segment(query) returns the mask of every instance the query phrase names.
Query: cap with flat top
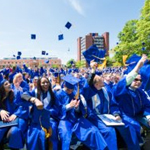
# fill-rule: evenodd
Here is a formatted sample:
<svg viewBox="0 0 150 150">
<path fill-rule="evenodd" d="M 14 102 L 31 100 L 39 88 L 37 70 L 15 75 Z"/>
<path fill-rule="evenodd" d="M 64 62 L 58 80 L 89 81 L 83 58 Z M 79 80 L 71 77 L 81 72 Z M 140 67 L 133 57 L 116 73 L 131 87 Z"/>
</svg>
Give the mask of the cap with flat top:
<svg viewBox="0 0 150 150">
<path fill-rule="evenodd" d="M 87 50 L 83 52 L 83 54 L 85 58 L 89 65 L 91 61 L 94 60 L 94 61 L 99 63 L 99 62 L 104 60 L 105 58 L 104 59 L 106 51 L 104 50 L 99 50 L 95 44 L 91 46 L 87 49 Z"/>
<path fill-rule="evenodd" d="M 71 75 L 67 75 L 61 78 L 65 81 L 65 86 L 69 89 L 74 89 L 75 86 L 78 82 L 79 84 L 80 79 L 77 78 Z"/>
<path fill-rule="evenodd" d="M 58 40 L 63 40 L 64 38 L 63 34 L 59 34 L 61 35 L 58 35 Z"/>
<path fill-rule="evenodd" d="M 72 25 L 70 22 L 67 22 L 65 26 L 67 29 L 70 29 Z"/>
</svg>

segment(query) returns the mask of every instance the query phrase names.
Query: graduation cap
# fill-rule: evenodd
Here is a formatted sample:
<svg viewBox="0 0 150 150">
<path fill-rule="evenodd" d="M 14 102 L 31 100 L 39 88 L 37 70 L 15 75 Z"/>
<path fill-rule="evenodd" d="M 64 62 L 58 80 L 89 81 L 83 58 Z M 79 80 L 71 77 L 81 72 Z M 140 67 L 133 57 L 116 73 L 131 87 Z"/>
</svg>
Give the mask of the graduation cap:
<svg viewBox="0 0 150 150">
<path fill-rule="evenodd" d="M 73 63 L 74 65 L 74 61 L 70 61 L 71 66 Z"/>
<path fill-rule="evenodd" d="M 33 57 L 34 60 L 36 60 L 36 57 Z"/>
<path fill-rule="evenodd" d="M 92 36 L 95 36 L 97 34 L 93 33 L 92 32 Z"/>
<path fill-rule="evenodd" d="M 75 85 L 78 83 L 79 83 L 80 79 L 73 77 L 75 76 L 69 75 L 67 75 L 61 78 L 65 81 L 65 86 L 69 89 L 74 89 Z"/>
<path fill-rule="evenodd" d="M 2 74 L 0 74 L 0 87 L 4 84 L 5 80 L 6 82 L 7 80 L 3 78 Z"/>
<path fill-rule="evenodd" d="M 8 69 L 4 69 L 3 73 L 4 75 L 8 75 L 10 72 L 10 70 Z"/>
<path fill-rule="evenodd" d="M 145 45 L 145 42 L 142 42 L 142 45 Z"/>
<path fill-rule="evenodd" d="M 85 58 L 89 65 L 90 63 L 90 61 L 93 60 L 96 62 L 99 62 L 100 60 L 104 60 L 105 58 L 104 59 L 106 51 L 104 50 L 100 50 L 95 46 L 97 45 L 92 45 L 92 46 L 87 49 L 87 50 L 82 53 L 83 54 Z"/>
<path fill-rule="evenodd" d="M 48 53 L 45 54 L 48 55 Z"/>
<path fill-rule="evenodd" d="M 31 34 L 31 39 L 36 39 L 36 34 Z"/>
<path fill-rule="evenodd" d="M 72 25 L 70 22 L 67 22 L 65 26 L 67 29 L 70 29 Z"/>
<path fill-rule="evenodd" d="M 45 64 L 46 62 L 48 65 L 49 61 L 50 60 L 45 60 Z"/>
<path fill-rule="evenodd" d="M 59 73 L 54 71 L 53 74 L 52 72 L 53 77 L 57 78 L 59 74 Z"/>
<path fill-rule="evenodd" d="M 127 59 L 126 64 L 137 63 L 141 58 L 142 57 L 135 54 L 133 54 L 133 55 L 128 58 L 130 59 Z"/>
<path fill-rule="evenodd" d="M 129 72 L 133 70 L 136 65 L 141 58 L 142 57 L 135 54 L 133 54 L 133 55 L 129 57 L 129 58 L 126 62 L 127 66 L 127 70 L 124 71 L 124 74 L 128 74 Z"/>
<path fill-rule="evenodd" d="M 50 72 L 52 73 L 56 71 L 54 69 L 50 68 L 49 71 Z"/>
<path fill-rule="evenodd" d="M 14 54 L 13 57 L 16 57 Z"/>
<path fill-rule="evenodd" d="M 42 51 L 42 55 L 45 55 L 46 53 L 46 51 Z"/>
<path fill-rule="evenodd" d="M 19 56 L 17 56 L 17 60 L 21 59 L 21 57 Z"/>
<path fill-rule="evenodd" d="M 18 56 L 21 56 L 22 54 L 19 50 L 18 52 Z"/>
<path fill-rule="evenodd" d="M 146 50 L 146 48 L 144 47 L 142 47 L 142 51 Z"/>
<path fill-rule="evenodd" d="M 59 34 L 61 35 L 58 35 L 58 40 L 63 40 L 64 38 L 63 34 Z"/>
</svg>

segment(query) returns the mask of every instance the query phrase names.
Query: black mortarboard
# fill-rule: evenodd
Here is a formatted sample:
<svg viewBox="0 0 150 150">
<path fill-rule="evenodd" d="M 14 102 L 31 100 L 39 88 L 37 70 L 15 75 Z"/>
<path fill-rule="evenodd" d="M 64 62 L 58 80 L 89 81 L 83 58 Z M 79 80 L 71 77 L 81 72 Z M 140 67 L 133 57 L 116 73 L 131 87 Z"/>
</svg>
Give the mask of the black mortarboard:
<svg viewBox="0 0 150 150">
<path fill-rule="evenodd" d="M 65 26 L 67 29 L 70 29 L 72 25 L 70 22 L 67 22 Z"/>
</svg>

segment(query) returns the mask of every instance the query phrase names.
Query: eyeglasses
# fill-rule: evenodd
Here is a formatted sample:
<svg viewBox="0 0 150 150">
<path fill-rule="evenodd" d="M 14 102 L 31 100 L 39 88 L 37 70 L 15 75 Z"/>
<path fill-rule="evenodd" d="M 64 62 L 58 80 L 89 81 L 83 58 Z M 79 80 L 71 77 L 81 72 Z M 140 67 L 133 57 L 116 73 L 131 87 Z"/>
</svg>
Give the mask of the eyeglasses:
<svg viewBox="0 0 150 150">
<path fill-rule="evenodd" d="M 134 81 L 138 81 L 142 82 L 142 79 L 135 78 Z"/>
</svg>

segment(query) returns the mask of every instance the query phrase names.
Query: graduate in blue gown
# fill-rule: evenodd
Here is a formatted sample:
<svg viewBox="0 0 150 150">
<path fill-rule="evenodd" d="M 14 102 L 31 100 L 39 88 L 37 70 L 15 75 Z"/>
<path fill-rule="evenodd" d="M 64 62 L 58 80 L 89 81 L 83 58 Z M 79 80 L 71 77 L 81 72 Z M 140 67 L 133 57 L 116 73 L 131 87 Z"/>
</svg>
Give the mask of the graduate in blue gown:
<svg viewBox="0 0 150 150">
<path fill-rule="evenodd" d="M 63 77 L 64 82 L 65 80 L 64 88 L 58 91 L 56 96 L 58 101 L 60 101 L 63 106 L 66 110 L 66 116 L 62 119 L 60 120 L 58 129 L 59 131 L 59 135 L 61 142 L 62 146 L 62 150 L 69 150 L 72 134 L 74 133 L 79 140 L 84 144 L 91 149 L 95 150 L 103 150 L 107 148 L 107 144 L 106 143 L 103 139 L 102 135 L 99 133 L 98 129 L 85 118 L 87 111 L 87 107 L 84 102 L 87 102 L 84 100 L 84 97 L 80 95 L 78 98 L 75 98 L 74 88 L 79 81 L 80 80 L 76 78 L 71 75 L 66 75 L 68 76 Z"/>
<path fill-rule="evenodd" d="M 57 150 L 58 148 L 58 131 L 57 131 L 59 119 L 62 117 L 63 117 L 63 113 L 61 112 L 61 108 L 55 99 L 55 96 L 52 90 L 50 82 L 48 78 L 46 77 L 42 77 L 38 79 L 37 89 L 36 89 L 30 93 L 24 93 L 22 96 L 23 99 L 27 101 L 27 105 L 31 105 L 32 106 L 31 111 L 30 118 L 30 123 L 27 135 L 27 149 L 30 150 L 46 150 L 53 147 L 54 150 Z M 52 144 L 50 142 L 51 140 Z M 47 131 L 47 135 L 46 133 Z"/>
<path fill-rule="evenodd" d="M 116 134 L 114 129 L 118 130 L 120 134 L 124 140 L 127 146 L 128 150 L 136 149 L 138 150 L 139 148 L 139 146 L 136 139 L 131 138 L 131 134 L 134 135 L 135 133 L 135 132 L 131 127 L 127 126 L 120 126 L 108 127 L 96 116 L 102 114 L 107 114 L 111 113 L 115 116 L 116 120 L 121 120 L 120 115 L 119 117 L 120 112 L 116 110 L 118 110 L 118 106 L 116 104 L 114 108 L 113 106 L 113 111 L 111 111 L 112 109 L 112 95 L 109 90 L 107 90 L 104 86 L 103 80 L 102 77 L 95 75 L 95 69 L 93 69 L 93 73 L 89 82 L 89 84 L 92 89 L 95 93 L 95 95 L 90 99 L 87 102 L 90 109 L 89 116 L 88 114 L 88 119 L 95 125 L 97 126 L 104 137 L 104 139 L 105 139 L 109 149 L 117 149 L 117 145 Z M 91 62 L 91 66 L 94 66 L 94 68 L 96 64 L 95 62 Z"/>
<path fill-rule="evenodd" d="M 141 135 L 141 125 L 140 123 L 150 126 L 150 101 L 148 100 L 146 95 L 144 91 L 140 89 L 141 81 L 142 83 L 141 77 L 142 76 L 138 74 L 139 70 L 147 59 L 147 55 L 143 55 L 133 70 L 126 76 L 121 80 L 118 83 L 115 87 L 114 89 L 113 96 L 113 101 L 119 106 L 118 109 L 118 113 L 120 110 L 121 114 L 120 115 L 123 120 L 123 122 L 127 125 L 131 126 L 136 132 L 136 134 L 132 134 L 134 140 L 138 138 L 138 143 L 142 142 Z M 142 122 L 142 117 L 143 117 L 147 120 L 146 122 Z M 117 113 L 117 108 L 116 111 Z"/>
<path fill-rule="evenodd" d="M 95 68 L 97 64 L 97 63 L 92 61 L 90 64 L 93 69 L 92 72 L 91 78 L 89 79 L 89 83 L 90 87 L 93 91 L 95 94 L 91 98 L 87 99 L 87 103 L 89 108 L 88 117 L 87 117 L 89 121 L 93 123 L 99 130 L 103 137 L 106 142 L 109 149 L 110 150 L 117 150 L 117 141 L 115 129 L 112 127 L 108 127 L 99 119 L 97 115 L 104 114 L 109 114 L 110 112 L 110 96 L 108 92 L 104 87 L 104 83 L 102 77 L 99 76 L 95 74 Z"/>
<path fill-rule="evenodd" d="M 10 84 L 7 80 L 3 79 L 2 75 L 0 73 L 0 121 L 7 122 L 11 122 L 17 119 L 18 119 L 18 125 L 8 127 L 0 128 L 0 142 L 1 144 L 3 139 L 4 141 L 4 137 L 8 142 L 8 144 L 9 148 L 14 149 L 20 149 L 24 147 L 25 136 L 24 135 L 27 128 L 27 124 L 25 119 L 23 118 L 22 117 L 22 108 L 18 104 L 20 96 L 20 93 L 17 93 L 17 91 L 13 92 L 11 88 Z"/>
</svg>

